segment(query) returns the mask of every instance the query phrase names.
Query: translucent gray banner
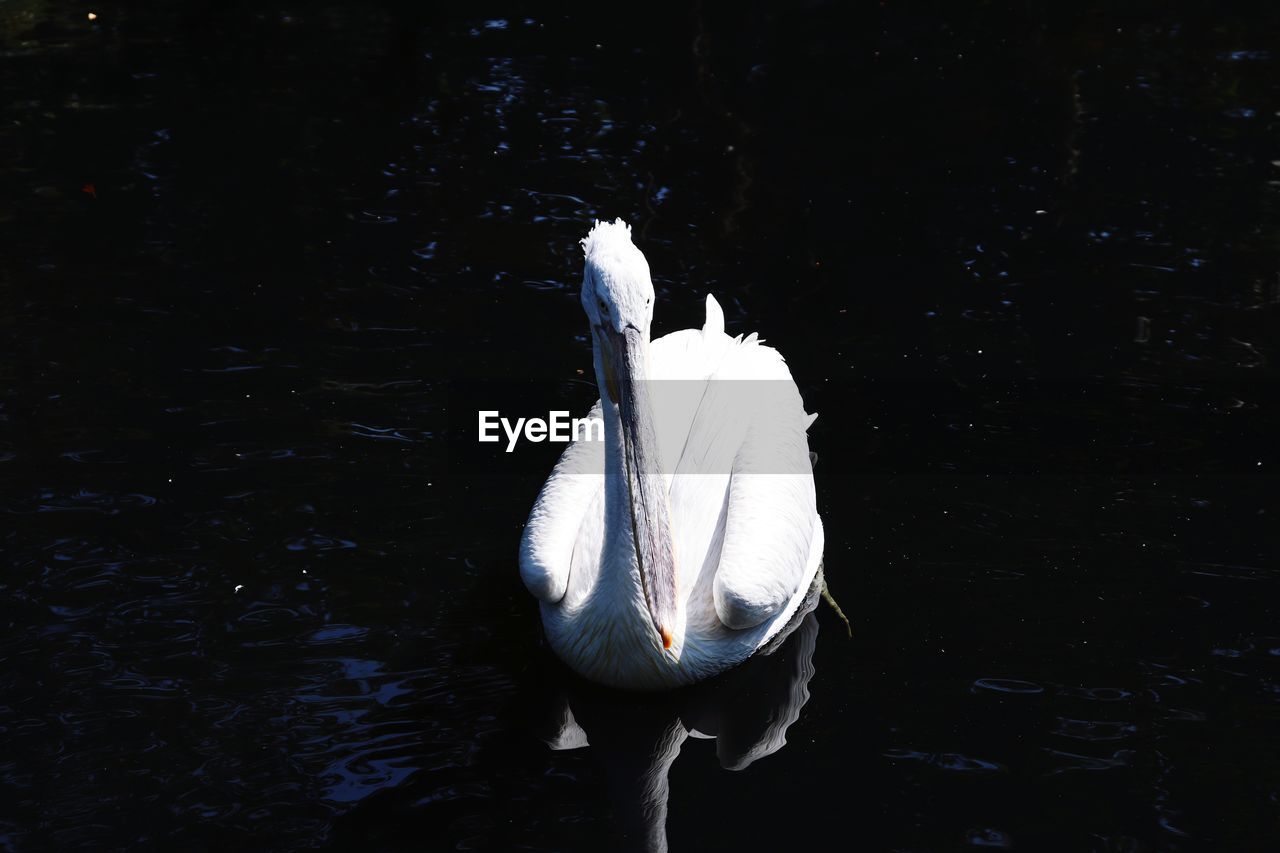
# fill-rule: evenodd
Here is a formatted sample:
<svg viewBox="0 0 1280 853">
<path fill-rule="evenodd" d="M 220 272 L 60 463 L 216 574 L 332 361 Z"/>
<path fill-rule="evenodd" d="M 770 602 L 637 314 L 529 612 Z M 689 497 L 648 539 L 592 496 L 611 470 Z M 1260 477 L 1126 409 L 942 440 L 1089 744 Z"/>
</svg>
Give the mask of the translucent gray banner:
<svg viewBox="0 0 1280 853">
<path fill-rule="evenodd" d="M 573 412 L 550 401 L 545 413 L 530 413 L 526 399 L 521 411 L 505 410 L 497 400 L 487 409 L 482 401 L 476 410 L 475 442 L 495 453 L 517 454 L 535 444 L 560 443 L 566 447 L 558 468 L 568 474 L 603 474 L 609 466 L 643 473 L 688 476 L 738 474 L 787 475 L 808 474 L 811 468 L 806 431 L 810 421 L 794 382 L 779 380 L 651 380 L 621 384 L 609 391 L 619 398 L 616 403 L 606 398 L 587 411 Z"/>
</svg>

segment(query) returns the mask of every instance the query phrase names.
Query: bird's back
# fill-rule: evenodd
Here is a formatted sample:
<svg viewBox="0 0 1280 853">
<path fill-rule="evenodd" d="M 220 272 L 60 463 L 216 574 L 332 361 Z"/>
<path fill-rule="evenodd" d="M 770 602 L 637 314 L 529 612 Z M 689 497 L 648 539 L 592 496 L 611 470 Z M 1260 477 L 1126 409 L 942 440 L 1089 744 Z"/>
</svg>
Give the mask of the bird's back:
<svg viewBox="0 0 1280 853">
<path fill-rule="evenodd" d="M 783 357 L 776 349 L 764 345 L 757 335 L 731 337 L 723 331 L 723 316 L 714 300 L 708 298 L 708 316 L 705 328 L 681 330 L 655 340 L 652 346 L 652 388 L 663 458 L 672 475 L 670 496 L 681 593 L 687 603 L 690 628 L 717 633 L 725 631 L 714 607 L 713 582 L 723 554 L 732 476 L 748 474 L 795 474 L 788 481 L 809 493 L 799 506 L 815 506 L 805 430 L 812 419 L 804 411 L 802 399 Z M 817 512 L 804 522 L 811 530 Z"/>
</svg>

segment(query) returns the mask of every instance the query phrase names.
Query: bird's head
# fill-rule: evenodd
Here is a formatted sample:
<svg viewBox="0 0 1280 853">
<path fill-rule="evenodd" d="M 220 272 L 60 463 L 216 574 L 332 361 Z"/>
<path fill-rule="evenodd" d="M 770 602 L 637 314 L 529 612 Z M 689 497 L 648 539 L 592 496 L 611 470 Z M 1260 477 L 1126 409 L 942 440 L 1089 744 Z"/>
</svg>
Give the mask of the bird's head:
<svg viewBox="0 0 1280 853">
<path fill-rule="evenodd" d="M 611 223 L 598 221 L 582 242 L 585 256 L 585 266 L 581 300 L 593 329 L 620 334 L 630 326 L 648 339 L 653 313 L 654 291 L 647 262 L 640 250 L 632 243 L 630 226 L 618 219 Z"/>
</svg>

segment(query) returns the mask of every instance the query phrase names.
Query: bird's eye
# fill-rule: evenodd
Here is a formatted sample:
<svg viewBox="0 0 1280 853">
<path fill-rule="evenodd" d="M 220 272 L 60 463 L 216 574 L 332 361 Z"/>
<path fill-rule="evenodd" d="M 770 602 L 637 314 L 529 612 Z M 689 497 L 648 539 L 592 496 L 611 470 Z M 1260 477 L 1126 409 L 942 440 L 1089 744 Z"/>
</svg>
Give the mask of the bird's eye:
<svg viewBox="0 0 1280 853">
<path fill-rule="evenodd" d="M 603 299 L 597 301 L 598 302 L 600 309 L 603 314 L 608 314 L 608 307 Z"/>
</svg>

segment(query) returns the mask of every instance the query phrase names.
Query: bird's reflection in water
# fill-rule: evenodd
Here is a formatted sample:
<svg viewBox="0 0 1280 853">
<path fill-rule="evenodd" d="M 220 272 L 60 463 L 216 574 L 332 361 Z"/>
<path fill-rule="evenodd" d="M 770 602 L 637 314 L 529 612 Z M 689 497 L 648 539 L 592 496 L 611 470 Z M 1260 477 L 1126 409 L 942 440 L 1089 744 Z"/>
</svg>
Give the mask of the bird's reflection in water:
<svg viewBox="0 0 1280 853">
<path fill-rule="evenodd" d="M 548 688 L 550 695 L 541 710 L 544 715 L 535 725 L 535 733 L 554 750 L 590 749 L 607 779 L 620 831 L 628 847 L 648 851 L 667 851 L 666 824 L 670 798 L 669 771 L 687 738 L 714 739 L 716 754 L 723 769 L 739 771 L 784 747 L 788 728 L 796 721 L 809 698 L 808 685 L 815 672 L 812 660 L 819 628 L 814 611 L 821 577 L 785 633 L 741 666 L 711 680 L 684 689 L 658 694 L 621 692 L 591 684 L 560 667 Z"/>
</svg>

